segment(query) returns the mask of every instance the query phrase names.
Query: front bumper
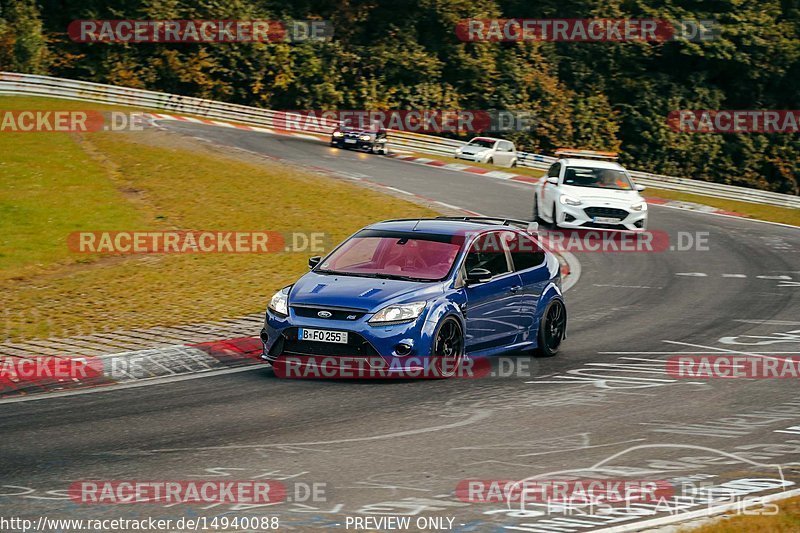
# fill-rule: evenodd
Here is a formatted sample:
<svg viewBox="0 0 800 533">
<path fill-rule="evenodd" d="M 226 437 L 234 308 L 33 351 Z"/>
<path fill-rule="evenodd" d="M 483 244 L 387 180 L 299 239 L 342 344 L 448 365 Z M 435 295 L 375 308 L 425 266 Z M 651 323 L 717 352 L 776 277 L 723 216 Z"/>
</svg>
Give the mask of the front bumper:
<svg viewBox="0 0 800 533">
<path fill-rule="evenodd" d="M 268 311 L 261 336 L 263 350 L 261 358 L 273 364 L 290 360 L 292 365 L 312 367 L 323 363 L 341 370 L 348 370 L 357 374 L 342 377 L 371 377 L 370 369 L 399 374 L 424 368 L 428 357 L 432 350 L 432 340 L 436 324 L 426 321 L 427 309 L 416 321 L 400 324 L 376 326 L 367 323 L 372 314 L 356 313 L 357 319 L 325 319 L 308 316 L 300 316 L 290 306 L 290 317 L 280 317 Z M 308 328 L 348 332 L 348 344 L 298 340 L 298 328 Z"/>
<path fill-rule="evenodd" d="M 636 231 L 641 231 L 647 228 L 648 213 L 647 209 L 640 211 L 634 211 L 629 208 L 596 205 L 583 203 L 580 207 L 564 204 L 559 207 L 558 225 L 563 228 L 612 229 Z"/>
<path fill-rule="evenodd" d="M 461 153 L 463 154 L 454 154 L 454 158 L 469 161 L 481 163 L 485 163 L 486 160 L 488 160 L 488 157 L 481 154 L 467 154 Z"/>
</svg>

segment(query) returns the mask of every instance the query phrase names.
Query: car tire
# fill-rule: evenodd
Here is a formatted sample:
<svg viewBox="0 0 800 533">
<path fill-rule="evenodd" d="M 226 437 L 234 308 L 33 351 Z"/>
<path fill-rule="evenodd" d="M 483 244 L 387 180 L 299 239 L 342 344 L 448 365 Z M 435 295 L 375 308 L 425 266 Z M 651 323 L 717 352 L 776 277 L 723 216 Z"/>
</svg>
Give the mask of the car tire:
<svg viewBox="0 0 800 533">
<path fill-rule="evenodd" d="M 454 316 L 448 316 L 441 321 L 437 327 L 433 337 L 433 345 L 431 349 L 431 376 L 442 379 L 451 377 L 457 373 L 464 355 L 465 340 L 461 324 Z"/>
<path fill-rule="evenodd" d="M 486 162 L 486 164 L 492 165 L 493 163 L 494 165 L 493 158 L 491 157 L 489 157 Z"/>
<path fill-rule="evenodd" d="M 382 149 L 378 147 L 379 146 L 373 144 L 370 151 L 371 151 L 372 154 L 380 154 L 382 151 Z"/>
<path fill-rule="evenodd" d="M 537 356 L 544 357 L 551 357 L 556 355 L 560 348 L 561 343 L 566 335 L 566 309 L 563 303 L 560 299 L 553 299 L 548 305 L 544 312 L 540 321 L 538 334 L 537 335 L 538 345 L 535 352 Z"/>
<path fill-rule="evenodd" d="M 534 194 L 533 206 L 532 219 L 533 222 L 544 222 L 539 213 L 538 200 L 538 195 Z"/>
<path fill-rule="evenodd" d="M 511 164 L 510 167 L 511 168 L 517 168 L 517 159 L 513 159 Z"/>
</svg>

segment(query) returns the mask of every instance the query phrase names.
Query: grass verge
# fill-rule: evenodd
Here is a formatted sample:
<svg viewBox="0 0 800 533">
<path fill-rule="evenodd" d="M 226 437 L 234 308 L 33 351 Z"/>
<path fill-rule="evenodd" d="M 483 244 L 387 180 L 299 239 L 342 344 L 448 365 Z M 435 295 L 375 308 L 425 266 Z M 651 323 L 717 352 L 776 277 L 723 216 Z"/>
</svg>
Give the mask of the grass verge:
<svg viewBox="0 0 800 533">
<path fill-rule="evenodd" d="M 722 518 L 711 524 L 695 528 L 681 530 L 685 533 L 737 533 L 748 532 L 771 533 L 795 533 L 800 531 L 800 497 L 795 497 L 778 503 L 780 513 L 770 516 L 759 515 L 755 516 L 733 515 Z"/>
<path fill-rule="evenodd" d="M 307 253 L 233 254 L 201 254 L 77 255 L 67 249 L 67 236 L 74 231 L 129 231 L 169 229 L 304 232 L 325 232 L 328 242 L 335 243 L 359 228 L 380 218 L 434 216 L 434 210 L 359 186 L 276 163 L 230 154 L 169 133 L 149 131 L 141 133 L 94 133 L 75 135 L 56 133 L 0 134 L 0 152 L 5 154 L 0 171 L 0 255 L 0 339 L 63 336 L 117 329 L 202 322 L 262 311 L 272 293 L 307 270 Z M 57 109 L 97 109 L 87 104 L 43 99 L 0 99 L 0 108 Z"/>
</svg>

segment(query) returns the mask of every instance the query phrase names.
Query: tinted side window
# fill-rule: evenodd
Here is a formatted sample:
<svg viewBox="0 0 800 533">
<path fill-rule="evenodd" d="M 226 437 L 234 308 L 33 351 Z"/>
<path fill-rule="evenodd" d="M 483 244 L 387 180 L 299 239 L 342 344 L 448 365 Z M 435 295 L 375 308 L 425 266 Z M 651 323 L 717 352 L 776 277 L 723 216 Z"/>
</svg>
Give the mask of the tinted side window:
<svg viewBox="0 0 800 533">
<path fill-rule="evenodd" d="M 514 238 L 509 242 L 509 246 L 511 253 L 515 271 L 521 271 L 541 265 L 546 255 L 536 241 L 520 234 L 515 234 Z"/>
<path fill-rule="evenodd" d="M 472 246 L 465 260 L 465 269 L 468 272 L 475 268 L 484 268 L 490 271 L 494 276 L 509 272 L 508 266 L 505 253 L 499 233 L 493 232 L 479 237 Z"/>
<path fill-rule="evenodd" d="M 559 177 L 560 169 L 560 163 L 554 163 L 550 168 L 547 174 L 547 177 Z"/>
</svg>

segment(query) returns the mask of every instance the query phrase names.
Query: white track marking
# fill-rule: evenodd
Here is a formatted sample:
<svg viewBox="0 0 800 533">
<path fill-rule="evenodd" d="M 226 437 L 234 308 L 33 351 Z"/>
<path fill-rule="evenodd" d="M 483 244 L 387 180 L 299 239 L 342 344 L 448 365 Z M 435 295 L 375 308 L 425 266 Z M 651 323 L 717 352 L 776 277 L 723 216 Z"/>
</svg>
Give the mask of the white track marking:
<svg viewBox="0 0 800 533">
<path fill-rule="evenodd" d="M 722 277 L 725 278 L 745 278 L 748 277 L 744 274 L 722 274 Z"/>
<path fill-rule="evenodd" d="M 715 350 L 718 352 L 729 354 L 736 354 L 763 358 L 768 359 L 780 360 L 780 358 L 770 356 L 759 353 L 734 350 L 715 347 L 682 342 L 677 341 L 663 340 L 663 342 L 691 347 L 695 347 L 710 350 Z"/>
<path fill-rule="evenodd" d="M 280 448 L 304 446 L 338 444 L 383 440 L 434 432 L 467 426 L 493 416 L 493 411 L 479 411 L 465 419 L 454 423 L 421 428 L 397 432 L 360 437 L 320 441 L 289 443 L 274 443 L 243 445 L 214 446 L 183 448 L 170 448 L 125 452 L 119 452 L 123 455 L 134 454 L 165 453 L 183 451 L 224 450 L 270 448 Z"/>
<path fill-rule="evenodd" d="M 707 277 L 707 273 L 695 272 L 684 272 L 682 273 L 675 273 L 676 276 L 693 277 Z"/>
</svg>

